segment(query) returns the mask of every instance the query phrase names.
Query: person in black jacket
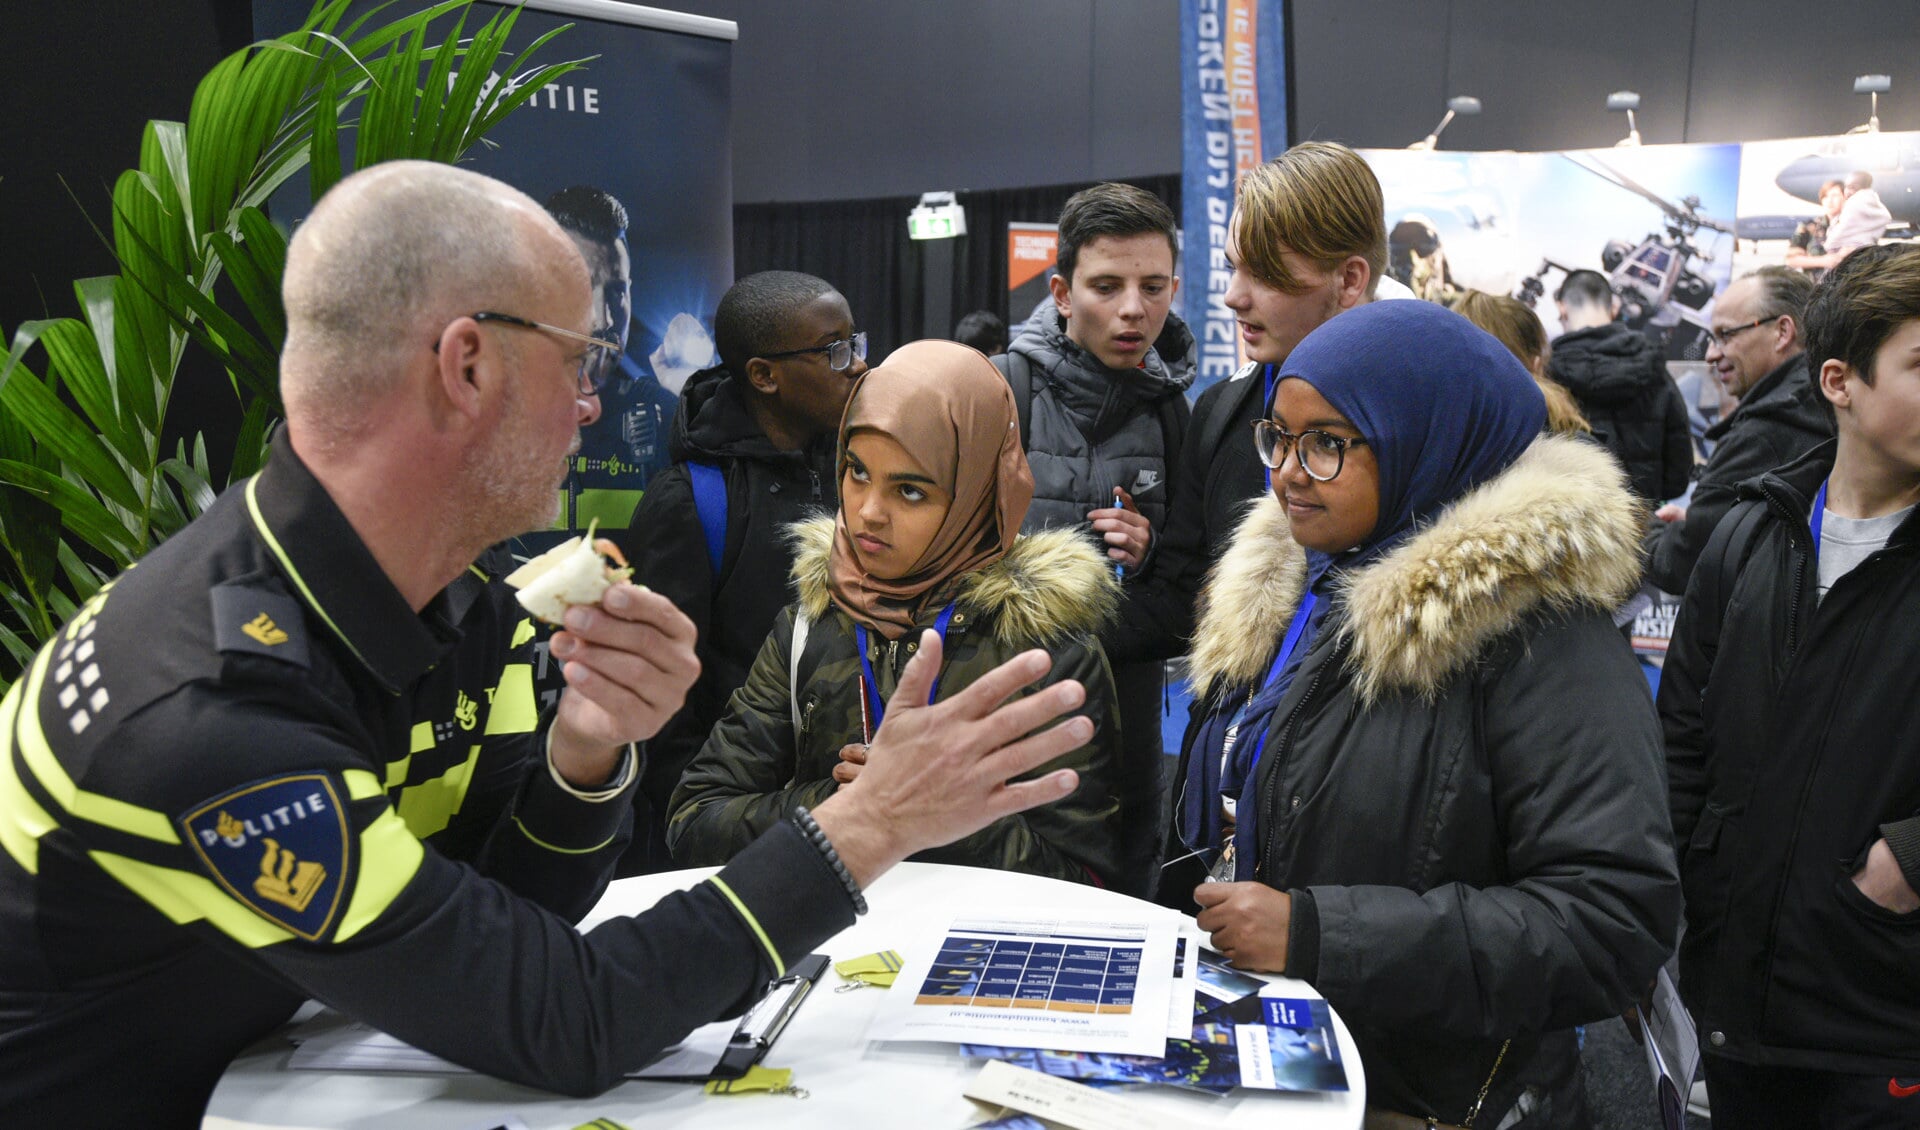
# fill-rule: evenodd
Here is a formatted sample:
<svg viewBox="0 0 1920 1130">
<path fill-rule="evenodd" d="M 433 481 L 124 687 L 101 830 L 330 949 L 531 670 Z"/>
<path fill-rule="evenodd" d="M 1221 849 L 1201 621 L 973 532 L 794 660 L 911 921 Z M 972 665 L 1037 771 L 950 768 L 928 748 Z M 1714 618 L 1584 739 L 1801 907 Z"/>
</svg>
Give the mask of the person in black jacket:
<svg viewBox="0 0 1920 1130">
<path fill-rule="evenodd" d="M 1837 439 L 1745 485 L 1692 573 L 1660 683 L 1658 702 L 1667 747 L 1672 818 L 1687 902 L 1679 988 L 1702 1033 L 1706 1082 L 1716 1127 L 1911 1127 L 1920 1124 L 1920 782 L 1913 713 L 1920 688 L 1920 282 L 1920 247 L 1892 245 L 1858 251 L 1822 280 L 1807 311 L 1808 346 L 1820 392 L 1837 416 Z"/>
<path fill-rule="evenodd" d="M 1804 272 L 1773 265 L 1735 280 L 1715 302 L 1707 361 L 1727 391 L 1739 399 L 1736 409 L 1710 427 L 1705 437 L 1715 445 L 1697 480 L 1688 506 L 1664 505 L 1655 512 L 1661 523 L 1650 536 L 1647 579 L 1666 592 L 1680 594 L 1712 532 L 1734 503 L 1736 490 L 1747 479 L 1790 462 L 1833 435 L 1833 419 L 1810 376 L 1805 355 L 1804 310 L 1814 285 Z"/>
<path fill-rule="evenodd" d="M 1656 346 L 1647 338 L 1617 321 L 1619 303 L 1604 275 L 1586 269 L 1570 272 L 1555 297 L 1566 332 L 1553 341 L 1548 374 L 1571 392 L 1596 435 L 1623 463 L 1635 493 L 1651 507 L 1684 493 L 1693 469 L 1693 451 L 1684 403 Z"/>
<path fill-rule="evenodd" d="M 1273 492 L 1250 513 L 1207 584 L 1191 665 L 1201 693 L 1183 755 L 1182 843 L 1211 862 L 1214 879 L 1191 889 L 1212 944 L 1242 968 L 1286 973 L 1314 984 L 1350 1026 L 1365 1064 L 1370 1106 L 1440 1123 L 1574 1130 L 1586 1124 L 1573 1026 L 1618 1014 L 1670 954 L 1680 899 L 1667 825 L 1659 735 L 1647 689 L 1610 612 L 1637 581 L 1642 516 L 1615 461 L 1587 440 L 1542 433 L 1548 414 L 1534 379 L 1499 341 L 1430 302 L 1382 302 L 1334 318 L 1305 338 L 1280 368 L 1271 417 L 1250 433 L 1273 470 Z"/>
<path fill-rule="evenodd" d="M 714 321 L 721 364 L 695 373 L 688 381 L 672 439 L 673 465 L 654 478 L 618 541 L 634 569 L 634 580 L 668 597 L 696 626 L 702 671 L 684 706 L 647 746 L 647 762 L 638 794 L 635 838 L 618 870 L 624 876 L 672 867 L 665 837 L 670 798 L 684 770 L 746 677 L 779 612 L 791 601 L 789 525 L 838 508 L 833 443 L 851 388 L 866 371 L 866 343 L 843 296 L 823 279 L 793 271 L 766 271 L 742 278 L 721 298 Z M 695 484 L 699 475 L 721 488 L 705 500 L 721 513 L 703 513 Z"/>
</svg>

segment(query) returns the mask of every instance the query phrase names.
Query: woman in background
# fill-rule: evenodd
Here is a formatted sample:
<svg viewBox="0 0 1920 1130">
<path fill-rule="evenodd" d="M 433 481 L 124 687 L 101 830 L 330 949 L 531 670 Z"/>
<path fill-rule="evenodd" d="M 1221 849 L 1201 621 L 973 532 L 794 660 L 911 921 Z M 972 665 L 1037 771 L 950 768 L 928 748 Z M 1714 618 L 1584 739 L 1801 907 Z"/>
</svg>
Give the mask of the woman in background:
<svg viewBox="0 0 1920 1130">
<path fill-rule="evenodd" d="M 1527 367 L 1545 398 L 1548 416 L 1547 430 L 1555 434 L 1570 435 L 1591 435 L 1592 427 L 1567 389 L 1546 374 L 1550 347 L 1544 326 L 1535 312 L 1517 299 L 1469 289 L 1458 295 L 1449 307 L 1501 342 Z"/>
<path fill-rule="evenodd" d="M 952 341 L 920 341 L 900 348 L 856 384 L 841 425 L 838 449 L 839 513 L 794 525 L 797 602 L 781 614 L 748 677 L 675 789 L 667 838 L 675 858 L 687 865 L 721 864 L 799 806 L 813 806 L 859 772 L 865 750 L 924 628 L 942 634 L 944 663 L 933 697 L 951 697 L 1007 659 L 1035 647 L 1051 651 L 1054 663 L 1045 683 L 1077 678 L 1087 690 L 1081 712 L 1095 721 L 1094 740 L 1032 774 L 1073 767 L 1081 778 L 1077 792 L 1058 802 L 1008 817 L 965 839 L 917 858 L 1107 884 L 1118 866 L 1118 809 L 1111 776 L 1120 745 L 1117 705 L 1108 666 L 1094 635 L 1118 602 L 1113 572 L 1082 533 L 1069 529 L 1019 535 L 1033 489 L 1010 386 L 983 354 Z"/>
</svg>

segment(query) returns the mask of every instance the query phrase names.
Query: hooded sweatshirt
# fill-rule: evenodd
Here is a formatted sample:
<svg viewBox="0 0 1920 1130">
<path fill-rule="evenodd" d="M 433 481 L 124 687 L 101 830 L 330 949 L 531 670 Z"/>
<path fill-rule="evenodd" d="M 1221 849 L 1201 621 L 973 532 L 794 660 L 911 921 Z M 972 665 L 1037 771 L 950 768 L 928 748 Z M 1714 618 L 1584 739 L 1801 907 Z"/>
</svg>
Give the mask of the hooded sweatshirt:
<svg viewBox="0 0 1920 1130">
<path fill-rule="evenodd" d="M 1549 374 L 1570 390 L 1597 436 L 1625 466 L 1633 489 L 1642 500 L 1655 504 L 1679 496 L 1686 488 L 1694 461 L 1684 402 L 1670 376 L 1658 348 L 1644 336 L 1618 322 L 1570 332 L 1553 340 Z"/>
</svg>

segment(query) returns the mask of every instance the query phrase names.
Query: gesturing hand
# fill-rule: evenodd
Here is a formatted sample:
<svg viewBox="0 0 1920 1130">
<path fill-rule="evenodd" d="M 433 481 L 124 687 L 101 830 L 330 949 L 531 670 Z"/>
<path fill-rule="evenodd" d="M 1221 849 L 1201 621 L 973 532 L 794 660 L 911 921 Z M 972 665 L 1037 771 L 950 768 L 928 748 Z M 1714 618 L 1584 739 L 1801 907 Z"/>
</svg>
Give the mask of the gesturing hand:
<svg viewBox="0 0 1920 1130">
<path fill-rule="evenodd" d="M 1198 926 L 1210 933 L 1212 947 L 1230 959 L 1235 967 L 1278 974 L 1286 970 L 1288 940 L 1291 917 L 1291 895 L 1257 882 L 1202 883 L 1194 890 L 1194 901 L 1204 909 L 1197 917 Z"/>
<path fill-rule="evenodd" d="M 1000 665 L 951 698 L 932 706 L 926 704 L 941 663 L 943 649 L 938 634 L 928 630 L 903 673 L 860 770 L 812 813 L 859 885 L 865 886 L 898 861 L 918 851 L 956 841 L 1005 816 L 1068 796 L 1078 785 L 1077 774 L 1065 768 L 1026 782 L 1012 780 L 1089 741 L 1094 730 L 1091 720 L 1079 716 L 1035 734 L 1038 728 L 1083 704 L 1086 691 L 1077 681 L 1066 680 L 1011 703 L 1006 699 L 1045 676 L 1052 662 L 1044 651 L 1028 651 Z"/>
<path fill-rule="evenodd" d="M 691 621 L 663 596 L 625 582 L 609 588 L 598 606 L 577 606 L 567 611 L 564 630 L 555 633 L 549 645 L 551 655 L 562 662 L 567 689 L 562 694 L 553 726 L 551 749 L 555 768 L 569 781 L 584 788 L 604 783 L 617 767 L 622 746 L 652 737 L 678 711 L 701 668 L 694 651 L 696 631 Z"/>
</svg>

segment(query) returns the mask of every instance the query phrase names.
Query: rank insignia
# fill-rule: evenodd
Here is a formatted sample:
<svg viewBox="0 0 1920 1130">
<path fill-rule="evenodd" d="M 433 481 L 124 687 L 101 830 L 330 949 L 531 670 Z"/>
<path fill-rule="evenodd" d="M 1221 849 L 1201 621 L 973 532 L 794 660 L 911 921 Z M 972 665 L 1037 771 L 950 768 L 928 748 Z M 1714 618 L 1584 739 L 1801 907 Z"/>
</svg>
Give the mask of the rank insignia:
<svg viewBox="0 0 1920 1130">
<path fill-rule="evenodd" d="M 351 842 L 344 805 L 332 778 L 317 771 L 251 783 L 201 804 L 179 820 L 185 836 L 209 871 L 226 891 L 258 913 L 303 938 L 316 941 L 330 929 L 342 902 Z"/>
</svg>

